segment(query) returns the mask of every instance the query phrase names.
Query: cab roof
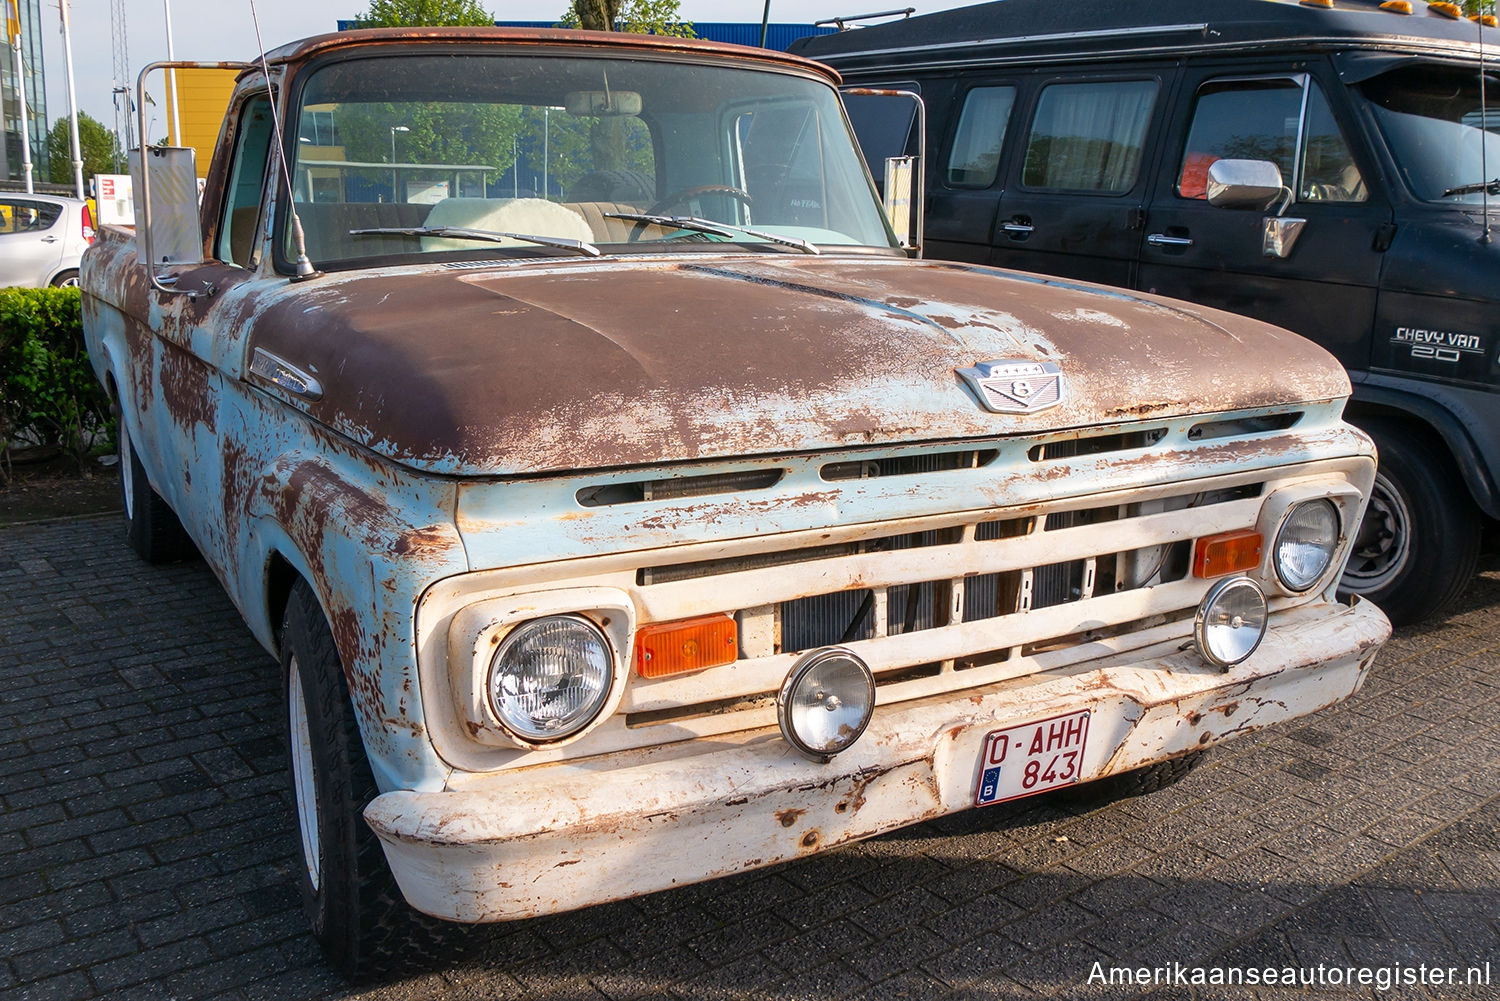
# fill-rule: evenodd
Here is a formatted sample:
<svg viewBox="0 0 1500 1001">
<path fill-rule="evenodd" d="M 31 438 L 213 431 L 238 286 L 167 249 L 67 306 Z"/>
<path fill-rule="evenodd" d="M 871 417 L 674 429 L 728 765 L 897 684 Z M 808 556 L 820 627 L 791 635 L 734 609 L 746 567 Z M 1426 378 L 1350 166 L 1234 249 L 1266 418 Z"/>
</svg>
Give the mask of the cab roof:
<svg viewBox="0 0 1500 1001">
<path fill-rule="evenodd" d="M 689 58 L 731 58 L 811 72 L 838 81 L 838 74 L 830 68 L 801 57 L 777 51 L 722 42 L 620 32 L 587 31 L 574 29 L 479 26 L 471 27 L 409 27 L 354 29 L 314 36 L 287 43 L 265 54 L 269 63 L 297 63 L 329 51 L 417 43 L 493 44 L 524 48 L 557 47 L 610 49 L 625 57 L 650 53 L 674 54 Z"/>
<path fill-rule="evenodd" d="M 1481 29 L 1473 20 L 1448 18 L 1423 0 L 1411 0 L 1411 16 L 1380 8 L 1380 0 L 1334 0 L 1331 8 L 1288 0 L 1118 0 L 1002 0 L 798 41 L 792 48 L 796 53 L 833 62 L 843 70 L 897 66 L 931 66 L 1037 58 L 1092 59 L 1206 50 L 1253 50 L 1273 47 L 1374 48 L 1415 53 L 1475 55 Z M 1500 43 L 1500 30 L 1484 28 L 1485 41 Z"/>
</svg>

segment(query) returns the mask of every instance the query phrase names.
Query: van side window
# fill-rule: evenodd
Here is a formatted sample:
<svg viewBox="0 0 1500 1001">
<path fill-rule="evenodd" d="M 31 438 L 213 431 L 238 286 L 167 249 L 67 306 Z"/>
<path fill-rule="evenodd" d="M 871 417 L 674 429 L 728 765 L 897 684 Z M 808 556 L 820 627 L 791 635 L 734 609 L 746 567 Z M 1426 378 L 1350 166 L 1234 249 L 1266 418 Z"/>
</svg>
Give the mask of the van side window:
<svg viewBox="0 0 1500 1001">
<path fill-rule="evenodd" d="M 1022 180 L 1030 188 L 1118 193 L 1130 190 L 1137 180 L 1144 144 L 1158 88 L 1156 81 L 1113 81 L 1093 83 L 1049 85 L 1042 91 L 1029 135 Z"/>
<path fill-rule="evenodd" d="M 960 116 L 948 165 L 947 182 L 950 187 L 981 188 L 990 186 L 995 180 L 1006 130 L 1017 90 L 1014 86 L 976 87 L 968 93 Z"/>
<path fill-rule="evenodd" d="M 1301 75 L 1271 78 L 1210 81 L 1200 88 L 1178 176 L 1177 191 L 1183 198 L 1205 199 L 1208 170 L 1216 160 L 1228 158 L 1272 161 L 1279 167 L 1285 183 L 1297 185 L 1299 200 L 1362 201 L 1367 197 L 1364 184 L 1320 87 Z M 1301 163 L 1296 163 L 1300 147 Z"/>
<path fill-rule="evenodd" d="M 244 267 L 248 266 L 255 251 L 272 128 L 269 98 L 262 95 L 249 99 L 242 110 L 237 132 L 235 154 L 225 198 L 224 214 L 219 226 L 215 256 L 222 261 Z"/>
</svg>

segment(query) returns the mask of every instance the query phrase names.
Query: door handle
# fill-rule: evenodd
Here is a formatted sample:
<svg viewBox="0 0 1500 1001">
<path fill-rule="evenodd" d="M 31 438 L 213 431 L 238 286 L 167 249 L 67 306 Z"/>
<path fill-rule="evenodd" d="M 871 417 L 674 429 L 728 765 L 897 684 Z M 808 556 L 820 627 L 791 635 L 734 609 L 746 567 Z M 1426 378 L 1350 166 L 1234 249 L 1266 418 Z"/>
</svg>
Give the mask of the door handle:
<svg viewBox="0 0 1500 1001">
<path fill-rule="evenodd" d="M 1029 235 L 1035 230 L 1031 224 L 1017 221 L 1009 221 L 1002 224 L 1002 230 L 1007 233 L 1014 235 Z"/>
<path fill-rule="evenodd" d="M 57 237 L 49 235 L 40 238 L 41 242 L 50 243 L 48 244 L 57 242 Z"/>
<path fill-rule="evenodd" d="M 1182 248 L 1194 246 L 1194 240 L 1187 237 L 1171 236 L 1159 233 L 1147 236 L 1147 242 L 1150 246 L 1165 248 Z"/>
</svg>

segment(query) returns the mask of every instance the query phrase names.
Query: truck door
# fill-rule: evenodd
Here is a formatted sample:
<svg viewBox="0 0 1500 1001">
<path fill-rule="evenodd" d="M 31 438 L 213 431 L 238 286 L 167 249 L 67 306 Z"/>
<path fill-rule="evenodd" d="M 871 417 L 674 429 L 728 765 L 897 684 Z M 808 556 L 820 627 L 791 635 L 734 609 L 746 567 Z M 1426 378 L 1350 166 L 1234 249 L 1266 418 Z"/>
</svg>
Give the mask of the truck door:
<svg viewBox="0 0 1500 1001">
<path fill-rule="evenodd" d="M 1115 73 L 1040 77 L 1021 141 L 1012 145 L 1006 182 L 992 236 L 992 264 L 1128 287 L 1135 277 L 1151 164 L 1175 70 L 1168 66 Z"/>
<path fill-rule="evenodd" d="M 1391 210 L 1366 149 L 1352 142 L 1343 107 L 1334 108 L 1317 65 L 1293 61 L 1271 69 L 1264 62 L 1201 69 L 1189 72 L 1167 155 L 1163 157 L 1142 247 L 1137 288 L 1253 316 L 1310 337 L 1332 351 L 1347 368 L 1365 368 L 1383 249 L 1390 239 Z M 1277 165 L 1293 199 L 1284 215 L 1307 220 L 1286 258 L 1268 255 L 1264 247 L 1265 220 L 1278 210 L 1218 208 L 1206 201 L 1208 167 L 1221 158 L 1269 160 Z"/>
<path fill-rule="evenodd" d="M 260 276 L 260 242 L 272 130 L 269 98 L 264 92 L 247 97 L 230 109 L 232 151 L 219 201 L 212 186 L 206 193 L 202 209 L 215 234 L 202 264 L 173 268 L 172 291 L 147 290 L 152 303 L 139 327 L 151 341 L 150 354 L 131 352 L 142 360 L 150 358 L 149 380 L 131 379 L 138 386 L 150 386 L 148 398 L 138 401 L 138 412 L 151 431 L 138 445 L 143 463 L 154 474 L 153 484 L 167 500 L 208 560 L 218 562 L 217 546 L 225 529 L 221 505 L 215 502 L 224 473 L 220 443 L 226 433 L 224 408 L 226 380 L 236 379 L 239 360 L 231 355 L 230 319 L 242 305 L 249 283 Z M 186 470 L 185 477 L 169 470 Z"/>
</svg>

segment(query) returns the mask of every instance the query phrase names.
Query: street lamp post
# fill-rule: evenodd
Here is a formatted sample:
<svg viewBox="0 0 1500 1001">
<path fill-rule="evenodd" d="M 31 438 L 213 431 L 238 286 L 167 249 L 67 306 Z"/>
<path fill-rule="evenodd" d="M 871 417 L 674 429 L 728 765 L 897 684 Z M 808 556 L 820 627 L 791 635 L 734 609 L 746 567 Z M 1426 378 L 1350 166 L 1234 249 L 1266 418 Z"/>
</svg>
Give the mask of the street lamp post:
<svg viewBox="0 0 1500 1001">
<path fill-rule="evenodd" d="M 396 166 L 396 134 L 410 132 L 409 126 L 393 126 L 390 128 L 391 148 L 392 180 L 392 202 L 399 201 L 398 188 L 398 172 Z"/>
</svg>

